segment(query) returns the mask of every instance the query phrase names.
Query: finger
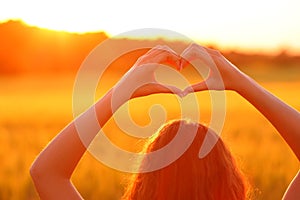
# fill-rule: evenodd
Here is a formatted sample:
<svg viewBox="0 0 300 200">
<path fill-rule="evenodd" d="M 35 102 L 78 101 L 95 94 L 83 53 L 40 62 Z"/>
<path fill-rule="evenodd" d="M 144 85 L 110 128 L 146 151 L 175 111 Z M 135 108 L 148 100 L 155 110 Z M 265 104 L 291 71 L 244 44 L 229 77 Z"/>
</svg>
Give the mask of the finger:
<svg viewBox="0 0 300 200">
<path fill-rule="evenodd" d="M 218 70 L 215 61 L 216 57 L 214 54 L 210 54 L 204 47 L 197 45 L 195 47 L 195 45 L 191 47 L 188 52 L 184 55 L 193 66 L 194 67 L 201 73 L 203 66 L 209 67 L 210 71 L 214 72 Z M 199 60 L 200 62 L 202 64 L 199 64 Z M 184 62 L 183 64 L 185 64 Z M 183 65 L 182 67 L 184 67 Z M 194 61 L 196 62 L 193 62 Z"/>
<path fill-rule="evenodd" d="M 174 66 L 177 70 L 180 70 L 181 61 L 181 57 L 178 55 L 173 53 L 169 53 L 167 56 L 165 61 L 167 62 L 165 63 L 172 65 L 170 66 Z"/>
<path fill-rule="evenodd" d="M 153 83 L 148 83 L 140 87 L 136 90 L 132 96 L 134 97 L 138 97 L 147 96 L 152 94 L 167 93 L 171 94 L 175 94 L 179 96 L 182 92 L 181 90 L 174 86 L 160 84 L 155 82 L 151 82 Z"/>
<path fill-rule="evenodd" d="M 192 61 L 194 59 L 198 58 L 202 56 L 206 57 L 210 57 L 214 55 L 217 56 L 221 55 L 220 54 L 219 51 L 208 48 L 194 43 L 192 43 L 181 53 L 181 57 L 185 58 L 187 60 Z"/>
<path fill-rule="evenodd" d="M 217 56 L 221 55 L 220 51 L 206 47 L 202 46 L 202 48 L 206 50 L 209 54 Z"/>
<path fill-rule="evenodd" d="M 208 89 L 207 85 L 205 81 L 202 81 L 202 82 L 195 84 L 191 85 L 188 87 L 184 89 L 183 94 L 186 95 L 190 93 L 197 92 L 201 91 L 208 90 Z"/>
<path fill-rule="evenodd" d="M 156 45 L 156 46 L 152 48 L 147 52 L 145 53 L 148 54 L 153 52 L 157 52 L 155 51 L 163 49 L 163 46 L 161 45 Z"/>
<path fill-rule="evenodd" d="M 177 53 L 172 49 L 168 46 L 166 45 L 158 45 L 149 50 L 146 54 L 151 54 L 155 53 L 157 54 L 163 52 L 169 52 L 175 54 L 173 55 L 177 55 Z"/>
<path fill-rule="evenodd" d="M 201 54 L 205 54 L 205 49 L 201 47 L 201 46 L 194 43 L 192 44 L 191 44 L 182 52 L 180 56 L 181 56 L 181 64 L 180 69 L 182 69 L 188 65 L 192 63 L 193 60 L 201 58 Z"/>
<path fill-rule="evenodd" d="M 180 63 L 179 70 L 181 70 L 185 68 L 187 66 L 191 64 L 190 62 L 181 56 L 180 57 Z"/>
<path fill-rule="evenodd" d="M 206 47 L 195 43 L 193 43 L 186 49 L 197 49 L 197 51 L 201 51 L 201 52 L 210 54 L 212 57 L 212 55 L 219 56 L 220 54 L 221 53 L 217 50 Z"/>
<path fill-rule="evenodd" d="M 162 45 L 158 47 L 161 48 L 163 50 L 168 51 L 174 54 L 176 54 L 178 53 L 173 50 L 173 49 L 166 45 Z"/>
<path fill-rule="evenodd" d="M 182 90 L 181 90 L 175 86 L 162 84 L 157 83 L 155 84 L 156 90 L 159 93 L 167 93 L 180 95 L 182 92 Z"/>
<path fill-rule="evenodd" d="M 178 71 L 180 68 L 180 64 L 181 62 L 180 57 L 179 55 L 175 53 L 164 49 L 165 50 L 161 50 L 156 56 L 155 61 L 158 63 L 162 64 L 166 64 L 176 68 Z"/>
<path fill-rule="evenodd" d="M 203 90 L 208 90 L 208 87 L 206 81 L 202 81 L 202 82 L 192 85 L 192 89 L 193 87 L 194 92 L 205 91 Z"/>
<path fill-rule="evenodd" d="M 163 51 L 161 51 L 162 56 L 166 56 L 162 58 L 161 63 L 164 63 L 171 64 L 171 65 L 176 67 L 178 71 L 180 69 L 181 59 L 181 57 L 172 49 L 168 46 L 167 45 L 163 45 L 158 47 L 158 48 Z"/>
<path fill-rule="evenodd" d="M 178 71 L 180 67 L 180 56 L 173 50 L 169 47 L 165 45 L 163 46 L 159 45 L 157 46 L 156 46 L 150 50 L 145 54 L 141 57 L 139 64 L 148 63 L 153 63 L 166 64 L 171 66 L 175 66 Z"/>
<path fill-rule="evenodd" d="M 143 55 L 138 58 L 138 61 L 140 61 L 136 63 L 142 64 L 148 62 L 149 59 L 156 56 L 162 51 L 162 46 L 160 45 L 158 45 L 154 47 L 149 50 Z"/>
<path fill-rule="evenodd" d="M 191 61 L 192 59 L 192 57 L 194 53 L 194 48 L 192 43 L 191 45 L 190 45 L 181 53 L 181 57 L 187 61 Z"/>
</svg>

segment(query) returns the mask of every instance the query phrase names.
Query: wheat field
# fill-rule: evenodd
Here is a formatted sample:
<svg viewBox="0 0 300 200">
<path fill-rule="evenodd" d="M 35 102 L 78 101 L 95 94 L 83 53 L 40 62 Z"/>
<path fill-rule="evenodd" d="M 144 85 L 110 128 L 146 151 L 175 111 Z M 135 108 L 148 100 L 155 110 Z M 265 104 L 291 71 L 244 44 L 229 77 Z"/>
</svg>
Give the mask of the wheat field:
<svg viewBox="0 0 300 200">
<path fill-rule="evenodd" d="M 34 159 L 43 148 L 66 124 L 72 120 L 72 89 L 75 75 L 59 75 L 46 77 L 30 76 L 1 77 L 0 82 L 0 157 L 1 161 L 0 172 L 0 199 L 39 199 L 29 175 L 29 168 Z M 233 92 L 226 92 L 227 98 L 227 112 L 222 137 L 231 149 L 238 161 L 240 166 L 251 184 L 251 199 L 280 199 L 291 180 L 299 168 L 297 159 L 270 123 L 247 102 Z M 80 162 L 73 176 L 73 182 L 85 199 L 118 199 L 122 194 L 128 175 L 109 168 L 99 162 L 87 152 Z M 299 110 L 300 106 L 299 95 L 300 81 L 295 80 L 291 81 L 280 80 L 272 81 L 259 79 L 261 84 L 290 105 Z M 108 133 L 118 134 L 118 131 L 111 120 L 106 128 Z M 149 114 L 144 113 L 139 101 L 133 103 L 141 109 L 135 114 L 138 119 Z M 209 115 L 204 113 L 202 119 L 204 123 L 209 123 Z M 119 139 L 115 141 L 124 146 L 128 145 L 125 140 Z M 174 112 L 166 116 L 173 119 L 178 115 Z M 112 83 L 104 83 L 108 88 Z"/>
</svg>

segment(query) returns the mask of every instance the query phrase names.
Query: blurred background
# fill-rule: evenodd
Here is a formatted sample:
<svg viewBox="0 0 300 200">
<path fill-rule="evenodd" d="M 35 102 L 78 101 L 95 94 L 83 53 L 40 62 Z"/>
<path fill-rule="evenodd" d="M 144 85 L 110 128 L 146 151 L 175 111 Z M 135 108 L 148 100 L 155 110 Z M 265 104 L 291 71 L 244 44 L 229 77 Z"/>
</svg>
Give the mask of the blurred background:
<svg viewBox="0 0 300 200">
<path fill-rule="evenodd" d="M 233 63 L 281 99 L 300 111 L 300 25 L 299 2 L 295 0 L 253 1 L 248 2 L 235 0 L 221 1 L 194 1 L 188 0 L 180 3 L 171 1 L 153 1 L 149 2 L 137 1 L 75 1 L 13 1 L 1 1 L 0 12 L 0 157 L 1 161 L 0 172 L 0 199 L 39 199 L 29 175 L 30 165 L 38 154 L 63 127 L 73 119 L 72 106 L 72 93 L 76 74 L 86 56 L 101 42 L 117 34 L 140 28 L 159 28 L 172 30 L 185 35 L 202 45 L 218 49 Z M 280 199 L 289 183 L 299 168 L 297 159 L 270 123 L 248 103 L 233 92 L 227 92 L 227 112 L 222 137 L 227 143 L 236 157 L 240 166 L 248 178 L 251 185 L 250 199 Z M 81 161 L 73 176 L 73 181 L 80 192 L 86 199 L 118 199 L 122 193 L 128 174 L 116 171 L 102 164 L 87 152 Z M 147 112 L 153 103 L 164 105 L 168 119 L 179 118 L 178 102 L 174 96 L 155 96 L 131 102 L 130 110 L 136 123 L 143 125 L 151 122 Z M 115 84 L 118 80 L 146 50 L 142 50 L 121 56 L 112 63 L 99 83 L 96 99 Z M 119 45 L 129 45 L 133 43 L 152 44 L 169 43 L 174 46 L 184 45 L 184 41 L 172 36 L 152 35 L 137 35 L 132 37 L 115 39 Z M 138 152 L 141 147 L 136 140 L 127 136 L 120 130 L 112 118 L 105 128 L 111 140 L 122 148 Z M 201 122 L 208 124 L 211 118 L 209 93 L 196 94 L 201 105 Z M 195 77 L 186 71 L 189 79 L 195 82 Z M 114 47 L 112 47 L 108 54 L 114 54 Z"/>
</svg>

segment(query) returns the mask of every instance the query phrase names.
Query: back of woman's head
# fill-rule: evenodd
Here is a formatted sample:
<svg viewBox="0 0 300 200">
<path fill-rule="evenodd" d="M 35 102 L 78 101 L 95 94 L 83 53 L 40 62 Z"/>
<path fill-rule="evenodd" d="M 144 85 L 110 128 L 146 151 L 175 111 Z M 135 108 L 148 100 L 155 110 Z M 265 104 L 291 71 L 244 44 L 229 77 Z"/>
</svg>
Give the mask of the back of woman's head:
<svg viewBox="0 0 300 200">
<path fill-rule="evenodd" d="M 197 123 L 192 123 L 182 120 L 177 120 L 164 125 L 150 143 L 146 145 L 145 149 L 147 153 L 163 148 L 166 145 L 174 138 L 180 127 L 182 131 L 187 130 L 192 126 L 196 127 L 197 132 L 193 141 L 186 151 L 176 160 L 167 166 L 156 171 L 144 173 L 139 173 L 133 176 L 124 194 L 123 199 L 173 199 L 225 199 L 238 200 L 245 199 L 246 193 L 246 187 L 244 179 L 240 171 L 237 167 L 235 161 L 230 152 L 221 139 L 219 138 L 210 152 L 203 158 L 199 158 L 199 151 L 206 135 L 211 133 L 213 137 L 218 137 L 213 131 L 202 125 Z M 176 152 L 176 147 L 172 149 Z M 188 132 L 184 134 L 190 134 Z"/>
</svg>

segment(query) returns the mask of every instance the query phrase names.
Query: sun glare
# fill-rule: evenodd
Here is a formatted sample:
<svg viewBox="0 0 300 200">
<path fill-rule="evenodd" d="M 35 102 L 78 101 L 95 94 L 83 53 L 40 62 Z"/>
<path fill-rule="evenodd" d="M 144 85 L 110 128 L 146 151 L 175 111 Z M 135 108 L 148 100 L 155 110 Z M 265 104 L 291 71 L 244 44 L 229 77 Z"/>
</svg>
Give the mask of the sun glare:
<svg viewBox="0 0 300 200">
<path fill-rule="evenodd" d="M 114 36 L 134 29 L 149 28 L 159 28 L 174 31 L 182 34 L 194 40 L 204 43 L 213 43 L 226 48 L 265 49 L 272 50 L 284 47 L 300 50 L 300 26 L 295 26 L 295 19 L 300 19 L 300 14 L 297 9 L 300 7 L 300 3 L 296 0 L 279 0 L 270 2 L 257 0 L 249 1 L 242 1 L 234 0 L 220 1 L 214 0 L 208 1 L 197 1 L 187 0 L 179 4 L 172 1 L 164 1 L 154 0 L 146 5 L 141 4 L 139 0 L 132 0 L 131 2 L 114 0 L 102 2 L 89 0 L 85 1 L 61 1 L 57 0 L 47 1 L 41 1 L 30 0 L 26 1 L 6 1 L 4 6 L 0 6 L 0 20 L 15 19 L 20 19 L 30 25 L 54 30 L 80 33 L 101 31 L 105 31 L 107 35 Z"/>
<path fill-rule="evenodd" d="M 54 18 L 49 18 L 47 19 L 25 19 L 24 22 L 29 25 L 32 26 L 37 26 L 41 28 L 44 28 L 57 31 L 64 31 L 74 33 L 83 33 L 92 32 L 105 31 L 96 27 L 98 26 L 90 22 L 82 23 L 77 22 L 79 21 L 68 20 L 70 21 L 56 20 L 52 19 Z"/>
</svg>

